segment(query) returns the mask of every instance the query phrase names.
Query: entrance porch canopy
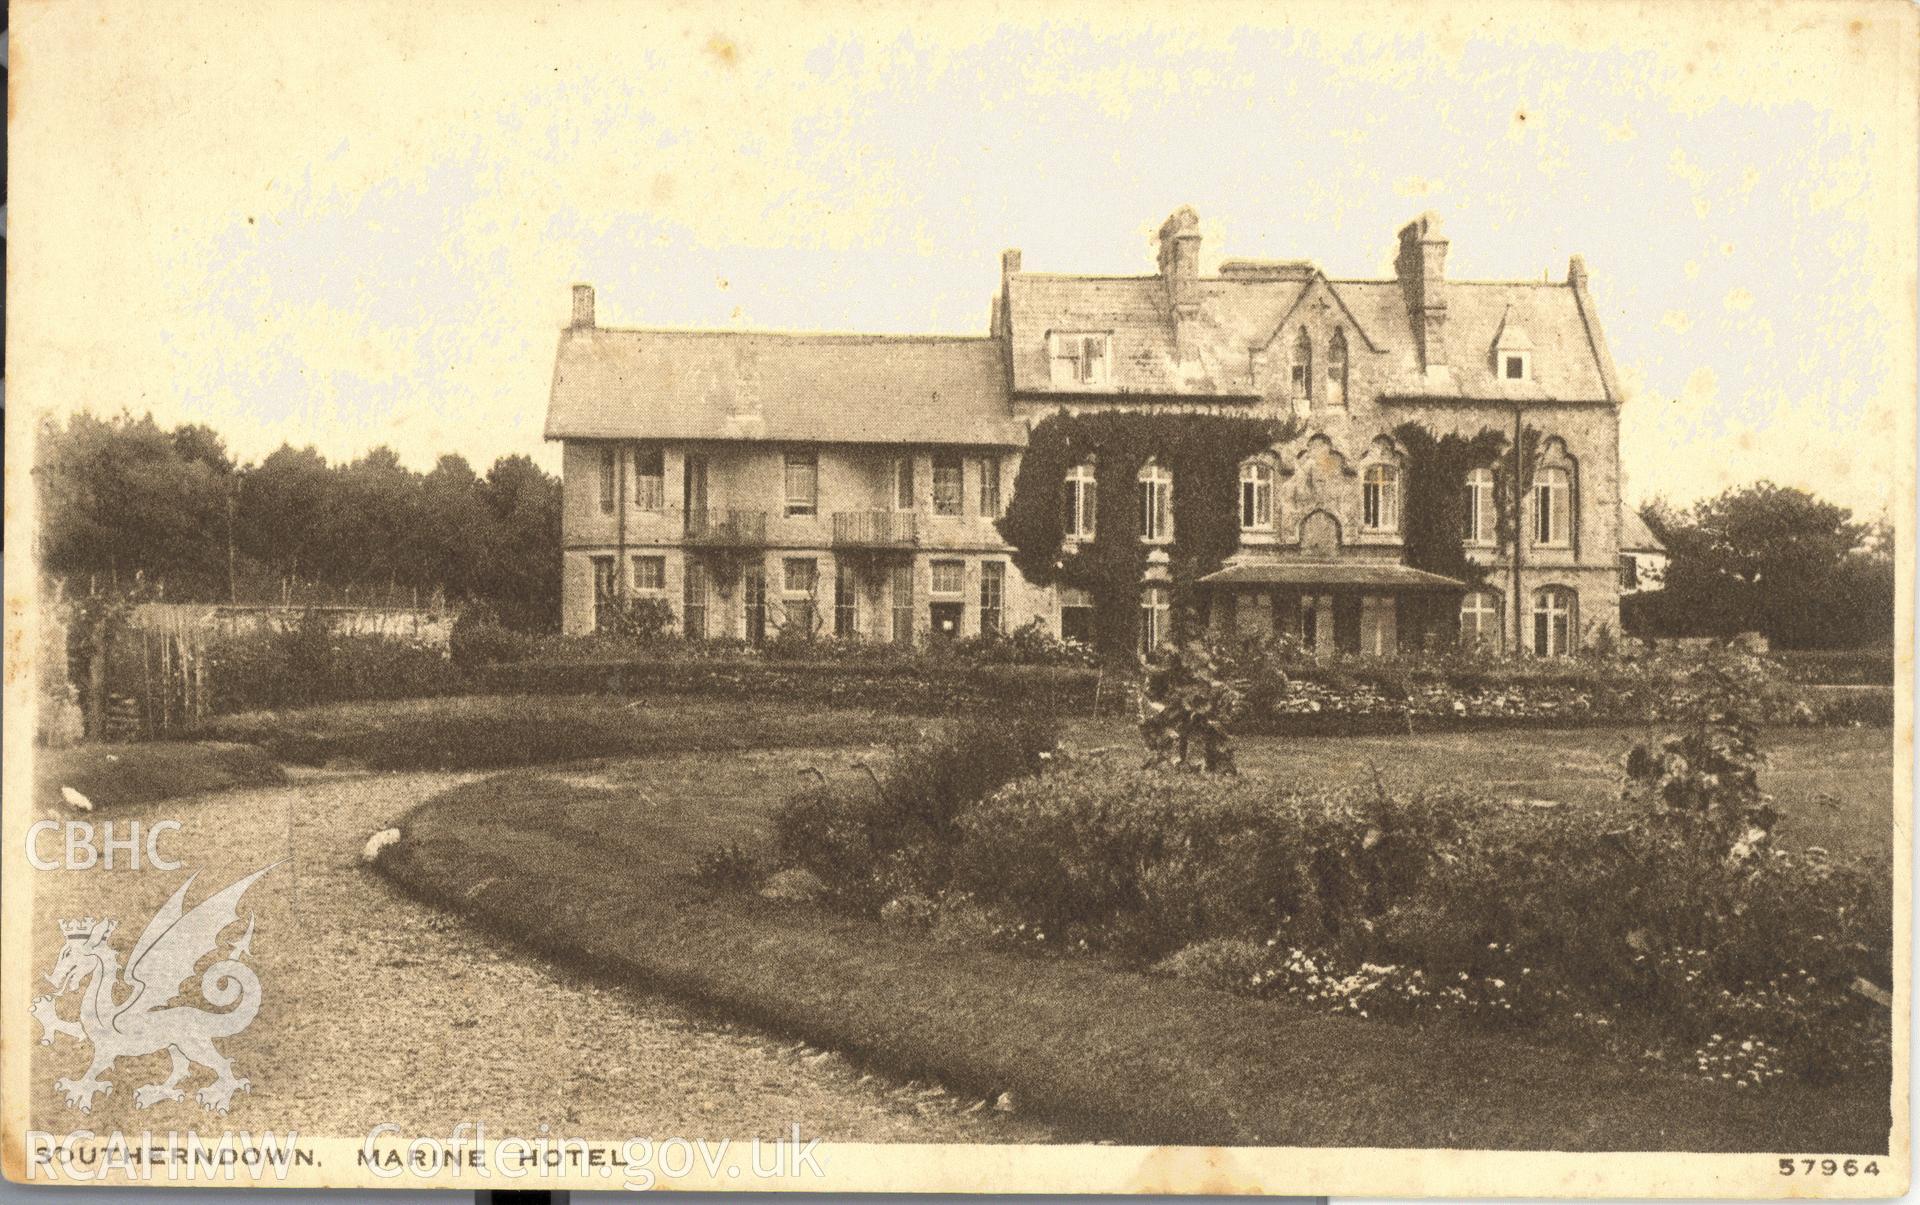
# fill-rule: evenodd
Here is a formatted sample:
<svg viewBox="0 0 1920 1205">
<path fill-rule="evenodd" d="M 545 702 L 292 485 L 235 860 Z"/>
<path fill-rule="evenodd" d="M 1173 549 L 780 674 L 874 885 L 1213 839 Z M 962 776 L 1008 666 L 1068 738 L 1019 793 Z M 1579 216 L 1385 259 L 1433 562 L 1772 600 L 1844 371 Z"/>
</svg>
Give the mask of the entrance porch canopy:
<svg viewBox="0 0 1920 1205">
<path fill-rule="evenodd" d="M 1394 594 L 1413 592 L 1464 592 L 1468 588 L 1465 582 L 1394 562 L 1372 562 L 1349 559 L 1329 562 L 1267 561 L 1229 566 L 1199 579 L 1198 585 L 1212 587 L 1290 587 L 1302 590 L 1324 588 Z"/>
</svg>

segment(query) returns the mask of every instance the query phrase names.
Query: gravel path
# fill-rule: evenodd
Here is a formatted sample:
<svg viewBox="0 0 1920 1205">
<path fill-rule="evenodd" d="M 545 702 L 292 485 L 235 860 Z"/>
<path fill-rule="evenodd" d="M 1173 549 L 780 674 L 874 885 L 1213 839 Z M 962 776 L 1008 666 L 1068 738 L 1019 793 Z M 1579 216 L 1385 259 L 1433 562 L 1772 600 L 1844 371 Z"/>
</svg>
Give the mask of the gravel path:
<svg viewBox="0 0 1920 1205">
<path fill-rule="evenodd" d="M 294 850 L 296 858 L 259 880 L 242 902 L 256 917 L 252 962 L 263 985 L 263 1006 L 253 1025 L 220 1045 L 253 1090 L 236 1098 L 228 1125 L 357 1138 L 384 1121 L 408 1135 L 445 1135 L 459 1120 L 485 1124 L 490 1134 L 526 1136 L 739 1138 L 787 1136 L 796 1123 L 807 1137 L 874 1142 L 1026 1142 L 1048 1138 L 1033 1122 L 966 1107 L 932 1087 L 865 1076 L 842 1059 L 690 1012 L 655 996 L 598 986 L 551 968 L 396 892 L 358 863 L 366 838 L 421 801 L 473 774 L 307 775 L 288 787 L 237 791 L 94 814 L 95 822 L 180 820 L 183 830 L 161 838 L 162 852 L 185 863 L 181 870 L 43 871 L 36 886 L 35 975 L 43 975 L 58 954 L 60 917 L 111 916 L 120 923 L 110 942 L 125 956 L 142 927 L 191 871 L 199 873 L 187 904 Z M 183 1129 L 209 1122 L 191 1093 L 211 1077 L 194 1068 L 185 1101 L 135 1109 L 134 1088 L 164 1077 L 168 1059 L 159 1054 L 121 1062 L 107 1074 L 115 1086 L 83 1121 L 90 1128 Z M 83 1072 L 88 1051 L 64 1036 L 34 1051 L 34 1125 L 62 1131 L 83 1120 L 50 1086 L 54 1079 Z M 202 1003 L 192 985 L 179 1003 Z M 76 999 L 65 997 L 60 1011 L 72 1017 Z"/>
</svg>

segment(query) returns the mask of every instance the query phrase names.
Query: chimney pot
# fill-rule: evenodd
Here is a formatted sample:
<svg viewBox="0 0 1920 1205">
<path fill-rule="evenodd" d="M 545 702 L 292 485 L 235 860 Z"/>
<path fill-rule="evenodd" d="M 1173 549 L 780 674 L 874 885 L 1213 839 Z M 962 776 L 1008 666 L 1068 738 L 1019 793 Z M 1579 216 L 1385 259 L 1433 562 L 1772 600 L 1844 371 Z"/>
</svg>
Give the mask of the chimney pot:
<svg viewBox="0 0 1920 1205">
<path fill-rule="evenodd" d="M 1019 273 L 1022 269 L 1022 252 L 1018 248 L 1003 250 L 1001 257 L 1002 276 L 1007 277 Z"/>
<path fill-rule="evenodd" d="M 594 328 L 595 324 L 595 303 L 593 286 L 585 283 L 577 283 L 572 286 L 572 327 L 578 329 Z"/>
</svg>

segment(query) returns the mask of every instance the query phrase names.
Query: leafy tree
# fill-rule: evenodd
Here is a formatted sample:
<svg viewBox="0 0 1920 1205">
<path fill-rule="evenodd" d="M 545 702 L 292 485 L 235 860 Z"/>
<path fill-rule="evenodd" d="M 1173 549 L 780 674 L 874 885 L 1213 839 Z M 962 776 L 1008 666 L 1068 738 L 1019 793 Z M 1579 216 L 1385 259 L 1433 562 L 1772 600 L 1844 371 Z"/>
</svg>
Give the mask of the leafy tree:
<svg viewBox="0 0 1920 1205">
<path fill-rule="evenodd" d="M 232 473 L 235 466 L 222 438 L 211 428 L 202 424 L 185 424 L 175 429 L 170 435 L 175 455 L 188 464 L 203 464 L 216 475 L 224 477 Z"/>
<path fill-rule="evenodd" d="M 224 535 L 225 481 L 206 462 L 179 457 L 174 440 L 147 416 L 137 420 L 125 415 L 106 420 L 80 413 L 63 426 L 53 421 L 43 425 L 34 466 L 42 501 L 41 549 L 44 566 L 51 572 L 130 581 L 136 572 L 188 595 L 224 582 Z"/>
<path fill-rule="evenodd" d="M 1759 631 L 1780 647 L 1843 647 L 1884 642 L 1892 636 L 1892 562 L 1872 540 L 1873 526 L 1855 521 L 1849 509 L 1820 499 L 1806 491 L 1764 482 L 1728 490 L 1681 513 L 1658 501 L 1643 509 L 1643 518 L 1668 549 L 1670 564 L 1650 621 L 1655 634 L 1728 636 L 1744 631 Z"/>
<path fill-rule="evenodd" d="M 482 480 L 461 456 L 444 455 L 427 475 L 408 470 L 389 448 L 377 448 L 348 465 L 330 465 L 314 448 L 283 445 L 256 465 L 237 465 L 217 432 L 199 423 L 164 431 L 149 417 L 82 415 L 42 424 L 34 470 L 41 506 L 39 540 L 43 570 L 69 579 L 74 592 L 130 586 L 138 576 L 173 600 L 227 601 L 229 514 L 241 599 L 278 598 L 286 580 L 337 588 L 444 589 L 451 598 L 481 600 L 514 626 L 550 627 L 557 621 L 560 583 L 560 483 L 525 456 L 502 457 Z"/>
<path fill-rule="evenodd" d="M 421 481 L 420 494 L 422 559 L 419 568 L 428 579 L 440 585 L 451 599 L 476 596 L 482 575 L 481 564 L 496 533 L 493 514 L 488 507 L 481 481 L 463 456 L 451 454 L 441 456 L 435 466 Z"/>
<path fill-rule="evenodd" d="M 333 485 L 323 503 L 316 534 L 321 572 L 331 581 L 351 586 L 422 585 L 420 476 L 405 469 L 392 449 L 382 445 L 334 472 Z"/>
<path fill-rule="evenodd" d="M 551 627 L 558 624 L 561 568 L 561 482 L 522 454 L 498 458 L 487 473 L 482 495 L 493 519 L 495 533 L 480 561 L 480 591 L 495 603 L 506 623 L 520 627 Z"/>
<path fill-rule="evenodd" d="M 333 485 L 332 471 L 313 446 L 300 449 L 284 444 L 244 476 L 236 520 L 241 550 L 251 557 L 276 568 L 285 577 L 315 576 L 321 569 L 318 553 L 318 525 Z"/>
</svg>

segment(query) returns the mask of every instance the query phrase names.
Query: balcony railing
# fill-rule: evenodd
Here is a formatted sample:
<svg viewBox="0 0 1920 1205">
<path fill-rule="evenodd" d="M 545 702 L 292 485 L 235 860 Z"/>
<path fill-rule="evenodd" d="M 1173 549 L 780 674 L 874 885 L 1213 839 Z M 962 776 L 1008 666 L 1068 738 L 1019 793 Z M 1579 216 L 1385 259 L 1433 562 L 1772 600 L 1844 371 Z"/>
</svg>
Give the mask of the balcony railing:
<svg viewBox="0 0 1920 1205">
<path fill-rule="evenodd" d="M 873 510 L 833 513 L 832 539 L 834 546 L 845 548 L 909 548 L 918 545 L 917 514 L 906 511 Z"/>
<path fill-rule="evenodd" d="M 725 509 L 695 509 L 684 511 L 683 539 L 686 543 L 713 546 L 731 545 L 736 546 L 762 544 L 766 539 L 766 512 L 761 510 Z"/>
</svg>

